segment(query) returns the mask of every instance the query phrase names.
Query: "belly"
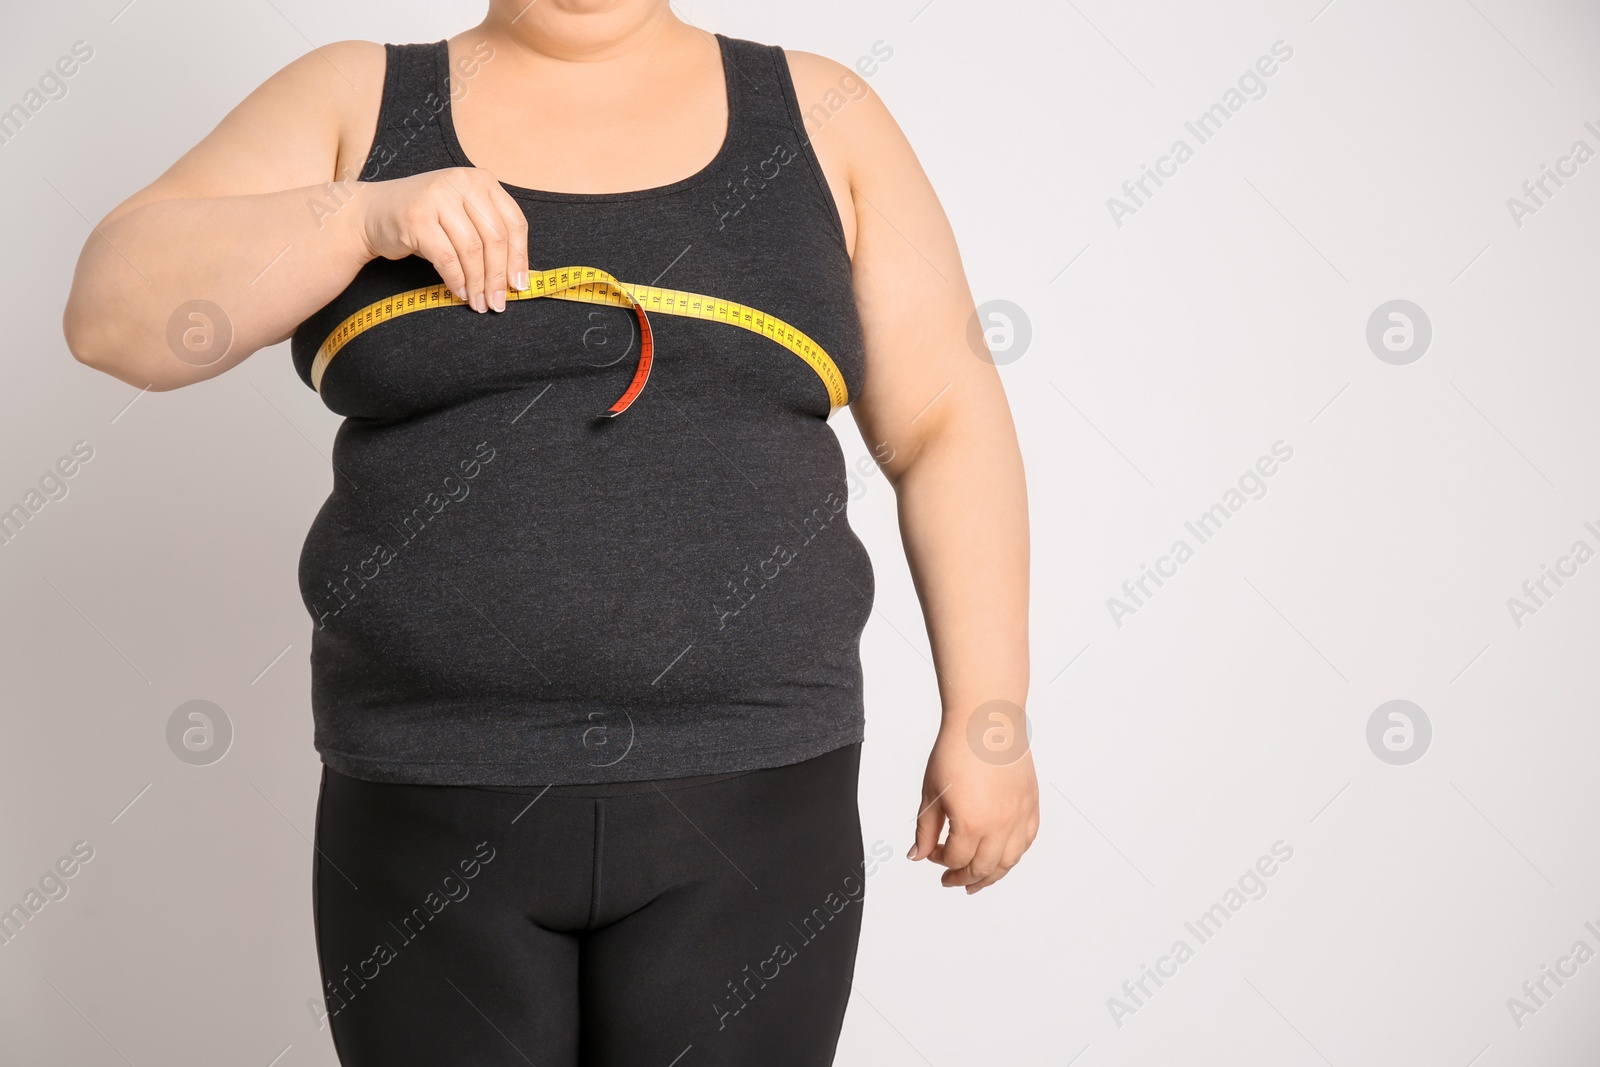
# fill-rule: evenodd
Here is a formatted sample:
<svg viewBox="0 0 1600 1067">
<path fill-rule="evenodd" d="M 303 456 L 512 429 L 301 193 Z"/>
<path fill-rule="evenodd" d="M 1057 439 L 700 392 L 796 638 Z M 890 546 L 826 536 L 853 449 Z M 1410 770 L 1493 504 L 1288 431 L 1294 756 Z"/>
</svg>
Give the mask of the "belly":
<svg viewBox="0 0 1600 1067">
<path fill-rule="evenodd" d="M 859 638 L 872 604 L 872 573 L 864 549 L 847 524 L 844 467 L 836 439 L 824 421 L 805 411 L 731 394 L 717 399 L 676 390 L 663 379 L 621 419 L 596 421 L 585 396 L 540 395 L 538 388 L 504 389 L 396 420 L 347 419 L 335 443 L 335 487 L 309 531 L 300 559 L 300 591 L 314 622 L 313 666 L 318 692 L 347 706 L 397 707 L 435 701 L 538 705 L 601 702 L 625 706 L 673 703 L 763 704 L 859 685 Z"/>
</svg>

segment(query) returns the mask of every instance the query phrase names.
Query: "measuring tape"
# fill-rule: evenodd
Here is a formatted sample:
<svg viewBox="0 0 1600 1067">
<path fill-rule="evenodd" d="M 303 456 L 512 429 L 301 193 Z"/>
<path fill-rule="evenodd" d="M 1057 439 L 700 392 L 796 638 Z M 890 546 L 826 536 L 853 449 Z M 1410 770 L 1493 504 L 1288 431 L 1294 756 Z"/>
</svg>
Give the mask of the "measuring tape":
<svg viewBox="0 0 1600 1067">
<path fill-rule="evenodd" d="M 605 271 L 585 266 L 569 266 L 531 273 L 528 291 L 507 289 L 507 301 L 550 298 L 631 308 L 636 314 L 641 328 L 640 360 L 628 389 L 601 417 L 616 417 L 629 407 L 644 388 L 653 362 L 654 342 L 646 310 L 731 324 L 768 337 L 806 362 L 820 378 L 829 395 L 831 413 L 848 403 L 848 392 L 841 372 L 830 356 L 807 335 L 774 316 L 745 305 L 695 293 L 619 281 Z M 350 340 L 373 327 L 414 311 L 468 304 L 442 283 L 393 295 L 357 311 L 335 328 L 319 347 L 310 370 L 312 385 L 319 393 L 328 364 Z"/>
</svg>

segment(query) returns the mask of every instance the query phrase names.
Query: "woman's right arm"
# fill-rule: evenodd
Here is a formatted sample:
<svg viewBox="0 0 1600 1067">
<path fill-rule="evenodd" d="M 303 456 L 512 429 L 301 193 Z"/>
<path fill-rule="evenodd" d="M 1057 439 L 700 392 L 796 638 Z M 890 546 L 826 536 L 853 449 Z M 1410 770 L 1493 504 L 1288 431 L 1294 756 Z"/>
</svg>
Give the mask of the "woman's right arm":
<svg viewBox="0 0 1600 1067">
<path fill-rule="evenodd" d="M 311 52 L 278 71 L 229 113 L 206 137 L 157 179 L 112 210 L 89 237 L 80 255 L 62 321 L 67 345 L 77 360 L 139 388 L 165 391 L 214 377 L 260 349 L 288 339 L 298 324 L 341 292 L 369 260 L 417 255 L 430 259 L 446 283 L 480 309 L 503 310 L 507 281 L 527 271 L 526 221 L 518 205 L 486 171 L 458 167 L 375 184 L 355 181 L 374 138 L 384 74 L 384 48 L 372 42 L 344 41 Z M 195 300 L 214 304 L 226 318 L 221 324 L 188 317 Z M 207 328 L 231 340 L 224 354 L 205 346 Z"/>
</svg>

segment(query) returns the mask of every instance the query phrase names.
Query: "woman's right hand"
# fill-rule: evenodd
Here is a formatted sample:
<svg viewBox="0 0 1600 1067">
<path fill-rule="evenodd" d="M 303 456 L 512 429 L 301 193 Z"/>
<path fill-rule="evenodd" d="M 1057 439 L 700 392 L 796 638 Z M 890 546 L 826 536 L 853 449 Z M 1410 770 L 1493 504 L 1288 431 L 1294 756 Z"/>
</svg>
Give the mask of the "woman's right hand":
<svg viewBox="0 0 1600 1067">
<path fill-rule="evenodd" d="M 359 183 L 355 202 L 359 209 L 358 229 L 372 258 L 401 259 L 413 254 L 429 260 L 452 291 L 478 311 L 504 311 L 507 288 L 528 289 L 527 220 L 518 204 L 489 172 L 476 168 L 447 168 L 382 182 Z"/>
</svg>

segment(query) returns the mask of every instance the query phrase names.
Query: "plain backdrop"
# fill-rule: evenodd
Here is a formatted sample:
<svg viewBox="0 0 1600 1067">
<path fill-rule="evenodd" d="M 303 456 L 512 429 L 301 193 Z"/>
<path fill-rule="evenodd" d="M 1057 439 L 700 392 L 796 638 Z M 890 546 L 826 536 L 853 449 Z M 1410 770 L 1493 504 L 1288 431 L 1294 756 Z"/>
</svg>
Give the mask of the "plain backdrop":
<svg viewBox="0 0 1600 1067">
<path fill-rule="evenodd" d="M 881 42 L 893 51 L 870 78 L 917 149 L 956 229 L 975 299 L 1014 304 L 1002 371 L 1027 458 L 1034 552 L 1031 716 L 1044 819 L 1037 845 L 1006 882 L 973 898 L 937 887 L 937 869 L 904 861 L 937 709 L 929 652 L 883 478 L 863 479 L 848 513 L 877 565 L 878 604 L 863 639 L 868 715 L 861 798 L 865 836 L 896 855 L 873 879 L 840 1064 L 1579 1066 L 1600 1057 L 1600 961 L 1570 956 L 1577 941 L 1600 952 L 1596 688 L 1600 561 L 1570 556 L 1576 541 L 1600 549 L 1595 309 L 1600 159 L 1575 162 L 1574 142 L 1600 152 L 1600 9 L 1578 0 L 1235 0 L 1205 3 L 687 0 L 676 9 L 697 26 L 854 62 Z M 70 359 L 59 328 L 73 264 L 94 220 L 161 171 L 269 74 L 316 44 L 342 39 L 435 41 L 479 20 L 477 2 L 102 0 L 19 7 L 0 36 L 0 109 L 18 101 L 80 39 L 94 54 L 0 151 L 5 326 L 0 367 L 0 507 L 10 508 L 81 440 L 94 454 L 0 553 L 4 719 L 0 719 L 0 905 L 11 906 L 81 840 L 94 854 L 0 953 L 0 1061 L 13 1064 L 332 1066 L 333 1048 L 308 1006 L 320 991 L 310 924 L 310 840 L 319 771 L 308 701 L 310 623 L 294 582 L 301 539 L 331 485 L 328 452 L 338 421 L 297 378 L 282 345 L 199 387 L 145 396 Z M 190 699 L 220 706 L 234 734 L 224 759 L 196 767 L 168 748 L 168 719 Z M 1398 299 L 1432 330 L 1421 358 L 1368 344 L 1368 320 Z M 1396 753 L 1368 736 L 1374 712 L 1390 700 L 1411 701 L 1412 744 Z M 1136 203 L 1121 190 L 1182 138 L 1193 152 Z M 1134 603 L 1122 590 L 1182 540 L 1193 550 Z M 1256 89 L 1227 96 L 1276 42 L 1291 52 Z M 1184 126 L 1230 98 L 1238 107 L 1204 143 Z M 1185 525 L 1220 503 L 1231 517 L 1203 544 Z M 869 452 L 844 413 L 833 420 L 850 463 Z M 1203 943 L 1187 926 L 1218 903 L 1229 918 Z M 1534 603 L 1522 589 L 1548 566 L 1568 573 Z M 1247 474 L 1278 445 L 1293 454 L 1258 483 Z"/>
</svg>

